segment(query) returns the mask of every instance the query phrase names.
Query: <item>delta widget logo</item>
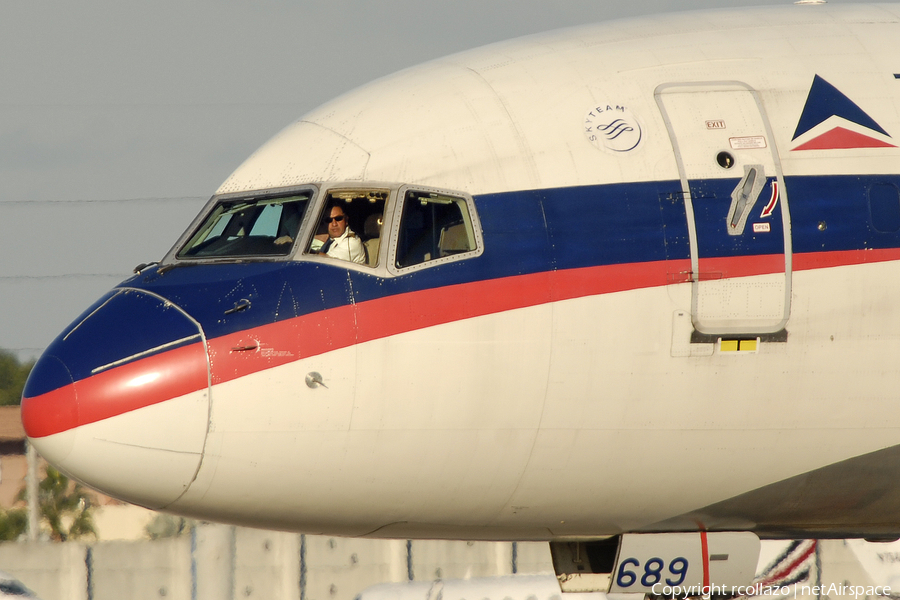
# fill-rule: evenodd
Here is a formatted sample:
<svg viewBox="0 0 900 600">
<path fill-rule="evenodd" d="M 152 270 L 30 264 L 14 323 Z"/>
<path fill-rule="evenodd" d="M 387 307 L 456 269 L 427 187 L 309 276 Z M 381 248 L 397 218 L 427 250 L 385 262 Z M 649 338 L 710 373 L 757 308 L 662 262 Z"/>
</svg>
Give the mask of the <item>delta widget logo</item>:
<svg viewBox="0 0 900 600">
<path fill-rule="evenodd" d="M 814 79 L 792 140 L 796 141 L 801 138 L 800 143 L 791 151 L 878 148 L 893 148 L 898 146 L 888 141 L 891 137 L 877 122 L 844 94 L 817 74 Z"/>
</svg>

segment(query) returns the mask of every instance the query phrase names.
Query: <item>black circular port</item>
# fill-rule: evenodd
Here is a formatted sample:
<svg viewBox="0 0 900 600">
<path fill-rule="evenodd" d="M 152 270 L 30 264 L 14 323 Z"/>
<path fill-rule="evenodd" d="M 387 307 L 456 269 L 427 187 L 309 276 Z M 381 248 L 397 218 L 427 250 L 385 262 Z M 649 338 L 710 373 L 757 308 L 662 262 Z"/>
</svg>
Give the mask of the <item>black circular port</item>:
<svg viewBox="0 0 900 600">
<path fill-rule="evenodd" d="M 717 164 L 721 167 L 725 169 L 729 169 L 733 167 L 735 163 L 735 159 L 731 153 L 724 151 L 718 153 L 716 158 Z"/>
</svg>

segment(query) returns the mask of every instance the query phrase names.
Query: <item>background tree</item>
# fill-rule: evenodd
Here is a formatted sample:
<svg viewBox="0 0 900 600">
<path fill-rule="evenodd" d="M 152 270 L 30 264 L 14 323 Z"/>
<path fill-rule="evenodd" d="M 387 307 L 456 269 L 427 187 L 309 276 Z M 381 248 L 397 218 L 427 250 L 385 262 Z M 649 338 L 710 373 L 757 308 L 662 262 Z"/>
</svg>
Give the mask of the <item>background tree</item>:
<svg viewBox="0 0 900 600">
<path fill-rule="evenodd" d="M 0 405 L 16 405 L 20 404 L 22 393 L 27 377 L 35 362 L 21 363 L 13 353 L 0 349 Z M 26 509 L 17 507 L 6 510 L 0 508 L 0 541 L 9 541 L 16 540 L 26 532 L 28 519 Z"/>
<path fill-rule="evenodd" d="M 16 405 L 20 404 L 22 393 L 27 377 L 34 365 L 34 361 L 23 363 L 11 352 L 4 350 L 0 350 L 0 405 Z"/>
<path fill-rule="evenodd" d="M 67 477 L 51 466 L 48 466 L 43 480 L 39 483 L 38 496 L 39 511 L 43 522 L 49 529 L 51 541 L 64 541 L 97 536 L 91 512 L 92 499 L 89 493 L 79 484 L 72 485 Z M 19 495 L 20 500 L 26 500 L 26 491 L 24 488 Z"/>
<path fill-rule="evenodd" d="M 17 507 L 6 510 L 0 508 L 0 541 L 13 541 L 17 540 L 26 533 L 28 517 L 26 509 Z"/>
<path fill-rule="evenodd" d="M 179 537 L 185 535 L 189 535 L 195 526 L 195 521 L 181 517 L 170 515 L 163 513 L 159 513 L 144 527 L 144 532 L 147 537 L 152 540 Z"/>
</svg>

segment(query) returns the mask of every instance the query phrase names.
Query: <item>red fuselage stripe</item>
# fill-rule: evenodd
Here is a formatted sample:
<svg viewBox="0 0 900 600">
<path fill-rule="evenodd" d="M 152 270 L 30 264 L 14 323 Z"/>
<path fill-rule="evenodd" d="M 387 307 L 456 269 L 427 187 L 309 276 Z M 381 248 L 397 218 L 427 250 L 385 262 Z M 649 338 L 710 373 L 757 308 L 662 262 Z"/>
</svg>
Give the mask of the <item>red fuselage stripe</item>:
<svg viewBox="0 0 900 600">
<path fill-rule="evenodd" d="M 101 420 L 206 388 L 208 384 L 207 360 L 203 344 L 192 344 L 108 370 L 34 398 L 24 398 L 22 404 L 22 420 L 28 436 L 32 438 L 42 437 Z"/>
<path fill-rule="evenodd" d="M 677 260 L 603 266 L 524 275 L 422 290 L 334 308 L 223 336 L 208 341 L 212 384 L 220 384 L 273 367 L 361 343 L 465 319 L 565 300 L 691 281 L 690 260 Z M 193 344 L 119 366 L 34 398 L 23 399 L 22 409 L 28 435 L 34 438 L 54 434 L 203 389 L 208 385 L 207 364 L 202 344 Z M 700 279 L 732 278 L 776 273 L 784 270 L 783 255 L 700 259 Z M 794 271 L 900 259 L 900 249 L 820 253 L 793 256 Z"/>
</svg>

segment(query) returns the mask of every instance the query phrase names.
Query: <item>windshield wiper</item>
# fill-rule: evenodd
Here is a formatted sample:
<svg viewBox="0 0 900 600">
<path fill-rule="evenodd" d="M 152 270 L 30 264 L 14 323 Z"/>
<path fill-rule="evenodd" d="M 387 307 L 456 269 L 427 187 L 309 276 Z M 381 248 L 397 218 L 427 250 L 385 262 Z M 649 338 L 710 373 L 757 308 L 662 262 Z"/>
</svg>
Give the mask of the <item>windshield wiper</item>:
<svg viewBox="0 0 900 600">
<path fill-rule="evenodd" d="M 133 273 L 138 274 L 147 268 L 154 265 L 158 265 L 159 264 L 158 260 L 146 263 L 142 263 L 138 265 L 133 269 Z"/>
</svg>

